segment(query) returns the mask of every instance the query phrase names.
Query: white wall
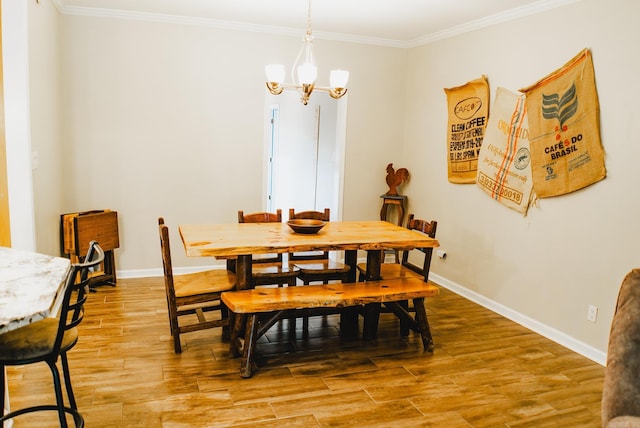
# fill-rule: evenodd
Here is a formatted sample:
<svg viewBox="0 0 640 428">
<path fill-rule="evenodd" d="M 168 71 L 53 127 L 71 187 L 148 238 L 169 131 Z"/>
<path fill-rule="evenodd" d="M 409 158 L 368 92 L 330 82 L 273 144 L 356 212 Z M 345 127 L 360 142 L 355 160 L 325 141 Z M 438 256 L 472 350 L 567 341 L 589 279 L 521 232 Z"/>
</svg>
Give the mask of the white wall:
<svg viewBox="0 0 640 428">
<path fill-rule="evenodd" d="M 637 78 L 640 74 L 640 58 L 635 53 L 634 41 L 640 40 L 640 29 L 634 21 L 640 12 L 640 3 L 626 0 L 587 0 L 568 6 L 413 49 L 409 56 L 407 84 L 416 91 L 406 98 L 406 136 L 403 148 L 405 165 L 412 173 L 411 183 L 404 189 L 409 196 L 410 210 L 421 216 L 438 219 L 438 239 L 448 254 L 446 260 L 434 259 L 432 272 L 471 295 L 516 314 L 519 319 L 536 324 L 552 335 L 582 342 L 597 359 L 602 361 L 620 281 L 630 269 L 637 266 L 640 253 L 640 199 L 637 195 L 637 160 L 640 156 L 638 137 L 640 133 Z M 601 110 L 601 136 L 606 155 L 607 179 L 570 195 L 543 199 L 524 217 L 492 200 L 474 185 L 455 185 L 447 181 L 446 150 L 447 107 L 443 88 L 457 86 L 485 74 L 489 77 L 492 102 L 497 85 L 515 90 L 528 86 L 563 65 L 585 47 L 592 50 Z M 599 307 L 599 316 L 595 325 L 586 319 L 589 304 Z"/>
<path fill-rule="evenodd" d="M 66 190 L 62 180 L 66 166 L 63 158 L 62 121 L 62 104 L 61 91 L 64 80 L 61 72 L 60 15 L 53 4 L 47 0 L 38 2 L 29 2 L 29 72 L 31 149 L 35 157 L 32 166 L 32 174 L 34 197 L 35 230 L 37 241 L 37 251 L 48 254 L 59 255 L 60 251 L 59 227 L 60 223 L 60 216 L 64 211 L 63 196 Z"/>
<path fill-rule="evenodd" d="M 64 183 L 66 212 L 109 208 L 119 212 L 121 247 L 116 253 L 118 271 L 160 269 L 156 217 L 164 215 L 171 228 L 176 266 L 201 265 L 212 261 L 187 259 L 179 244 L 176 228 L 180 222 L 237 222 L 237 210 L 256 211 L 262 208 L 265 96 L 264 65 L 272 62 L 291 63 L 301 46 L 301 38 L 230 31 L 205 27 L 93 17 L 65 16 L 63 29 L 64 85 L 63 97 L 65 156 L 68 172 Z M 404 74 L 407 51 L 397 49 L 315 40 L 315 52 L 319 66 L 320 85 L 328 85 L 329 69 L 343 67 L 351 71 L 349 90 L 344 219 L 375 219 L 378 215 L 380 194 L 386 190 L 384 167 L 397 152 L 402 140 L 403 83 L 394 86 L 386 85 Z"/>
</svg>

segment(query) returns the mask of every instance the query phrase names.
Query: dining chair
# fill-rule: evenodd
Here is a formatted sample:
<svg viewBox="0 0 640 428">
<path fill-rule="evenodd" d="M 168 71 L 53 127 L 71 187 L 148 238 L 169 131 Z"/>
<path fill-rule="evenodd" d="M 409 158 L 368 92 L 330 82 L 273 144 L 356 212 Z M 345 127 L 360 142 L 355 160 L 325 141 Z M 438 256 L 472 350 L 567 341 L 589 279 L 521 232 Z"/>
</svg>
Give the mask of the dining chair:
<svg viewBox="0 0 640 428">
<path fill-rule="evenodd" d="M 381 263 L 380 274 L 383 279 L 403 278 L 410 277 L 422 278 L 426 283 L 428 280 L 433 250 L 432 246 L 425 248 L 417 248 L 413 250 L 403 251 L 400 263 Z M 425 234 L 432 238 L 436 238 L 437 221 L 429 221 L 415 218 L 414 214 L 409 214 L 406 227 L 408 229 L 417 231 Z M 359 280 L 366 280 L 366 263 L 358 263 L 357 267 L 359 275 Z"/>
<path fill-rule="evenodd" d="M 282 254 L 253 255 L 252 259 L 252 282 L 254 286 L 275 285 L 282 286 L 286 284 L 288 286 L 295 286 L 299 270 L 297 267 L 285 260 Z M 282 223 L 282 214 L 281 209 L 277 209 L 275 213 L 265 212 L 258 212 L 247 214 L 242 210 L 238 210 L 238 223 Z"/>
<path fill-rule="evenodd" d="M 432 247 L 420 247 L 413 250 L 402 251 L 402 256 L 399 263 L 382 263 L 380 269 L 380 274 L 381 278 L 386 280 L 400 278 L 422 278 L 424 282 L 428 282 L 433 249 Z M 414 214 L 409 214 L 406 227 L 408 229 L 417 231 L 427 235 L 432 238 L 436 238 L 437 220 L 429 221 L 415 218 Z M 367 280 L 366 271 L 366 263 L 357 263 L 359 281 Z M 406 336 L 409 334 L 409 326 L 405 323 L 401 321 L 401 335 Z M 415 310 L 410 306 L 408 301 L 403 301 L 398 303 L 409 312 Z M 427 320 L 427 328 L 429 327 Z"/>
<path fill-rule="evenodd" d="M 311 251 L 307 252 L 294 252 L 288 254 L 290 263 L 292 263 L 299 269 L 298 278 L 306 285 L 315 282 L 321 282 L 326 285 L 331 281 L 337 280 L 343 282 L 348 282 L 348 274 L 350 270 L 350 266 L 330 258 L 330 251 Z M 326 208 L 322 211 L 309 210 L 296 213 L 294 208 L 289 208 L 289 220 L 300 219 L 322 220 L 320 221 L 330 222 L 330 209 Z M 304 333 L 308 332 L 309 314 L 303 315 L 303 324 L 302 329 Z"/>
<path fill-rule="evenodd" d="M 52 374 L 56 401 L 56 405 L 36 405 L 16 410 L 6 414 L 0 418 L 0 426 L 4 426 L 5 421 L 27 413 L 45 411 L 57 411 L 61 427 L 67 427 L 67 414 L 71 415 L 76 427 L 84 426 L 84 419 L 78 410 L 71 382 L 67 353 L 78 341 L 78 327 L 84 316 L 84 305 L 89 291 L 90 271 L 102 264 L 106 255 L 96 241 L 91 241 L 86 256 L 82 262 L 72 264 L 67 274 L 61 291 L 62 301 L 57 317 L 49 317 L 0 335 L 0 409 L 5 409 L 5 367 L 44 362 L 48 365 Z M 65 405 L 59 371 L 57 367 L 57 359 L 61 360 L 62 370 L 69 406 Z"/>
<path fill-rule="evenodd" d="M 174 275 L 173 271 L 168 227 L 161 216 L 158 220 L 166 296 L 170 329 L 174 344 L 174 351 L 177 355 L 182 352 L 180 335 L 184 333 L 219 327 L 223 327 L 223 337 L 230 337 L 229 323 L 229 312 L 220 299 L 221 293 L 235 288 L 236 280 L 235 274 L 226 269 L 212 269 L 193 273 Z M 213 311 L 220 312 L 219 318 L 208 313 Z"/>
<path fill-rule="evenodd" d="M 343 282 L 347 282 L 347 276 L 350 270 L 350 266 L 330 258 L 329 251 L 304 252 L 289 253 L 289 261 L 299 268 L 298 277 L 306 284 L 313 282 L 321 282 L 325 284 L 332 280 L 339 280 Z M 325 208 L 323 212 L 317 211 L 304 211 L 296 213 L 294 208 L 289 208 L 289 219 L 308 219 L 330 222 L 330 208 Z"/>
</svg>

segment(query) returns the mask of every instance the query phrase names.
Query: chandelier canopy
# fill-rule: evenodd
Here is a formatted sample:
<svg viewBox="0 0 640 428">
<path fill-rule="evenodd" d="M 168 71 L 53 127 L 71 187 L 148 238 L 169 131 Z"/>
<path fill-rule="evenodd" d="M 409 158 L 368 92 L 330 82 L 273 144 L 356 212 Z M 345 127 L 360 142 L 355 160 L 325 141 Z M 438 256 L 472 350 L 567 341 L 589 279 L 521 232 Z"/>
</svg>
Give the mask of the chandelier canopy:
<svg viewBox="0 0 640 428">
<path fill-rule="evenodd" d="M 265 66 L 265 70 L 267 77 L 266 85 L 271 94 L 278 95 L 282 93 L 284 89 L 295 89 L 300 93 L 302 104 L 307 105 L 312 92 L 316 90 L 328 92 L 331 97 L 335 99 L 341 98 L 347 91 L 346 87 L 349 77 L 349 72 L 345 70 L 332 70 L 330 74 L 330 87 L 316 87 L 317 71 L 313 53 L 313 39 L 311 27 L 311 0 L 308 1 L 307 28 L 303 45 L 292 67 L 291 72 L 293 84 L 284 83 L 285 75 L 285 69 L 283 64 L 270 64 Z"/>
</svg>

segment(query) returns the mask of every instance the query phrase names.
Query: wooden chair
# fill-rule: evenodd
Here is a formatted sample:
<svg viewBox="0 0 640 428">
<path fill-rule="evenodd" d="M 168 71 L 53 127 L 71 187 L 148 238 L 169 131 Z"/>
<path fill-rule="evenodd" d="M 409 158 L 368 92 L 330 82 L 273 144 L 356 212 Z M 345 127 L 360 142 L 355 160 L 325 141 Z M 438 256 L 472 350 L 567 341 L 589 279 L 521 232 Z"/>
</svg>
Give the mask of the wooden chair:
<svg viewBox="0 0 640 428">
<path fill-rule="evenodd" d="M 62 289 L 62 301 L 58 317 L 46 318 L 0 335 L 0 409 L 4 409 L 5 389 L 5 366 L 24 365 L 39 362 L 46 362 L 52 374 L 57 405 L 38 405 L 16 410 L 5 415 L 0 414 L 0 426 L 3 426 L 5 421 L 27 413 L 43 411 L 57 411 L 61 427 L 67 427 L 66 413 L 72 415 L 76 427 L 84 427 L 84 419 L 78 411 L 72 387 L 67 356 L 67 351 L 74 347 L 78 340 L 77 327 L 84 318 L 84 305 L 88 294 L 90 278 L 90 271 L 104 263 L 105 253 L 96 241 L 91 241 L 84 262 L 72 264 Z M 69 406 L 65 406 L 59 372 L 56 365 L 59 357 L 62 361 L 62 369 Z"/>
<path fill-rule="evenodd" d="M 383 279 L 388 279 L 414 277 L 421 278 L 427 283 L 432 256 L 433 248 L 428 248 L 419 248 L 409 251 L 402 251 L 401 263 L 384 263 L 381 265 L 380 274 Z M 406 227 L 411 230 L 415 230 L 425 234 L 432 238 L 436 237 L 437 221 L 428 221 L 414 218 L 414 214 L 409 214 Z M 359 280 L 366 280 L 366 263 L 358 263 L 357 267 L 359 274 Z M 415 259 L 422 260 L 421 264 L 417 263 Z"/>
<path fill-rule="evenodd" d="M 302 280 L 304 284 L 309 284 L 312 282 L 321 282 L 325 284 L 332 280 L 348 281 L 347 275 L 350 270 L 349 266 L 345 264 L 331 259 L 327 250 L 322 252 L 309 252 L 289 253 L 289 261 L 299 268 L 298 278 Z M 305 211 L 296 213 L 292 207 L 289 211 L 289 219 L 306 219 L 321 220 L 326 222 L 330 221 L 330 208 L 325 208 L 323 212 L 317 211 Z"/>
<path fill-rule="evenodd" d="M 308 285 L 312 282 L 321 282 L 327 284 L 333 280 L 338 280 L 342 282 L 348 282 L 349 266 L 340 262 L 330 259 L 328 251 L 318 251 L 314 252 L 307 252 L 289 253 L 289 261 L 299 269 L 298 278 L 302 280 L 304 285 Z M 296 213 L 294 208 L 289 208 L 289 219 L 306 219 L 319 220 L 327 222 L 330 221 L 330 208 L 325 208 L 323 212 L 317 211 L 304 211 Z M 303 315 L 303 332 L 308 332 L 308 326 L 309 314 Z"/>
<path fill-rule="evenodd" d="M 252 279 L 253 286 L 268 285 L 276 285 L 281 286 L 285 284 L 288 286 L 295 286 L 299 270 L 296 266 L 283 260 L 283 254 L 256 255 L 253 256 Z M 246 214 L 241 210 L 238 211 L 238 223 L 282 222 L 282 216 L 281 209 L 277 209 L 276 213 L 260 212 Z"/>
<path fill-rule="evenodd" d="M 419 278 L 428 283 L 433 248 L 418 248 L 408 251 L 403 251 L 400 263 L 385 263 L 381 264 L 380 273 L 382 279 L 415 278 Z M 413 214 L 409 214 L 406 228 L 418 231 L 427 235 L 432 238 L 436 237 L 437 221 L 429 221 L 415 218 Z M 366 273 L 366 263 L 359 263 L 357 267 L 359 275 L 359 281 L 367 280 Z M 409 333 L 409 328 L 407 324 L 401 321 L 401 334 L 406 337 Z M 403 301 L 398 303 L 408 311 L 414 309 L 409 307 L 409 301 Z"/>
<path fill-rule="evenodd" d="M 171 334 L 173 338 L 175 353 L 182 353 L 180 334 L 200 330 L 218 327 L 226 328 L 222 337 L 230 336 L 229 325 L 229 312 L 220 300 L 221 292 L 235 289 L 236 279 L 235 274 L 225 269 L 216 269 L 187 274 L 174 275 L 172 266 L 169 235 L 168 227 L 164 224 L 164 220 L 161 216 L 158 220 L 164 275 L 166 296 Z M 205 313 L 218 310 L 220 314 L 220 319 L 208 319 Z M 197 322 L 192 322 L 187 316 L 196 317 Z"/>
</svg>

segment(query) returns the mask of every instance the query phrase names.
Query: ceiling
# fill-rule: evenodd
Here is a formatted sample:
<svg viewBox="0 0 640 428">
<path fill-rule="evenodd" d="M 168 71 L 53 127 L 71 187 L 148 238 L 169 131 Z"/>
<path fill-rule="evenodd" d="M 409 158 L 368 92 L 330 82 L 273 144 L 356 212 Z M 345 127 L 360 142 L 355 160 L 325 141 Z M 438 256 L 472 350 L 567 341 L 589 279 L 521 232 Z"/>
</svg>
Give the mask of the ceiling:
<svg viewBox="0 0 640 428">
<path fill-rule="evenodd" d="M 501 22 L 514 19 L 576 2 L 581 0 L 341 0 L 313 0 L 311 6 L 311 21 L 314 37 L 319 38 L 348 40 L 372 44 L 410 47 Z M 308 0 L 53 0 L 62 13 L 71 14 L 118 16 L 133 19 L 191 22 L 200 24 L 249 30 L 303 35 L 306 27 Z"/>
</svg>

